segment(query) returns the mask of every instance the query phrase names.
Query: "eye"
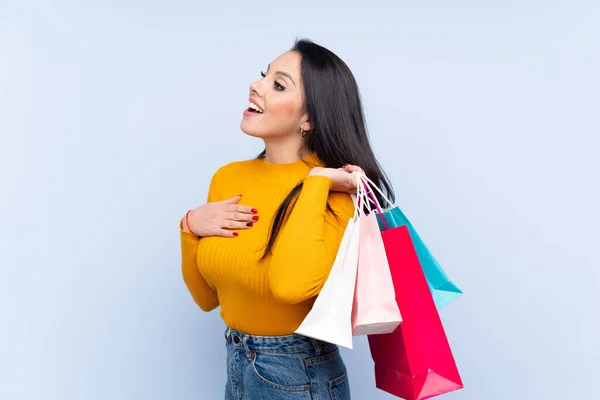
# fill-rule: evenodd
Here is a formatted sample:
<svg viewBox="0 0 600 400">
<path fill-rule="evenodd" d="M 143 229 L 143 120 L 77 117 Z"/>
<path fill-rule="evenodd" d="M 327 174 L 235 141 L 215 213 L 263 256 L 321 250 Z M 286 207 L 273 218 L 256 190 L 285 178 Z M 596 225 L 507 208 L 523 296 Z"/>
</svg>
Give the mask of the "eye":
<svg viewBox="0 0 600 400">
<path fill-rule="evenodd" d="M 274 81 L 274 86 L 275 90 L 280 91 L 284 91 L 286 88 L 278 82 L 276 81 Z"/>
<path fill-rule="evenodd" d="M 262 70 L 260 73 L 262 78 L 265 78 L 266 76 L 264 72 Z"/>
</svg>

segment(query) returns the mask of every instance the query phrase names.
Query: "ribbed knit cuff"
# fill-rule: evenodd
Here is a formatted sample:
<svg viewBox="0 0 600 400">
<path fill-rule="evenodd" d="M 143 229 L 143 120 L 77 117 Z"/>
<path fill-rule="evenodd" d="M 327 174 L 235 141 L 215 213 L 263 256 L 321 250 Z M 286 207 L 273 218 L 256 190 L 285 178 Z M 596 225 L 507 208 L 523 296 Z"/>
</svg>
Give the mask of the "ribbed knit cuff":
<svg viewBox="0 0 600 400">
<path fill-rule="evenodd" d="M 180 221 L 180 226 L 179 224 L 180 232 L 180 236 L 182 243 L 183 244 L 187 244 L 191 245 L 196 246 L 200 238 L 193 233 L 189 232 L 183 230 L 183 217 Z"/>
</svg>

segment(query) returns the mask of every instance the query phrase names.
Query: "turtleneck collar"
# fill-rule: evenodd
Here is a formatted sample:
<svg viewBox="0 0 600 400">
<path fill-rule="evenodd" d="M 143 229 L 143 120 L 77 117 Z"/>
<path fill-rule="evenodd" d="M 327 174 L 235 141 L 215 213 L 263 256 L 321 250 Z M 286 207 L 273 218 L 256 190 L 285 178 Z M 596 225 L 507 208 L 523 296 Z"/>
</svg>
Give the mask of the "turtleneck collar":
<svg viewBox="0 0 600 400">
<path fill-rule="evenodd" d="M 305 178 L 311 170 L 312 168 L 320 166 L 324 167 L 325 165 L 318 157 L 315 152 L 292 163 L 272 163 L 263 158 L 255 160 L 255 164 L 257 169 L 258 175 L 262 178 L 264 182 L 271 183 L 282 183 L 292 181 L 299 181 Z"/>
</svg>

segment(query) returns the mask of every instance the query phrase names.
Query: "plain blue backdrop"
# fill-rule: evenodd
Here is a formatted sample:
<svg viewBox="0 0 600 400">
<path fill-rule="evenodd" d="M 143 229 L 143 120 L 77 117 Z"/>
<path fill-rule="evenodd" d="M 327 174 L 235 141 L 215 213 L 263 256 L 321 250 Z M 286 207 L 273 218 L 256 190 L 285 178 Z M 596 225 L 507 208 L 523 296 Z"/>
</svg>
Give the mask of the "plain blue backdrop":
<svg viewBox="0 0 600 400">
<path fill-rule="evenodd" d="M 453 280 L 466 292 L 441 315 L 466 388 L 442 398 L 476 400 L 596 398 L 600 359 L 599 333 L 600 278 L 598 256 L 600 148 L 600 3 L 594 0 L 454 1 L 291 2 L 105 1 L 101 2 L 0 0 L 0 400 L 166 400 L 221 399 L 225 380 L 223 325 L 217 312 L 204 314 L 193 302 L 181 279 L 178 222 L 187 209 L 204 203 L 210 177 L 220 165 L 257 155 L 262 144 L 239 131 L 242 110 L 247 106 L 248 86 L 268 63 L 292 46 L 295 37 L 308 37 L 338 53 L 350 66 L 360 84 L 375 151 L 397 190 L 398 201 Z M 355 399 L 384 400 L 393 397 L 374 388 L 373 367 L 364 338 L 358 338 L 355 351 L 344 351 Z"/>
</svg>

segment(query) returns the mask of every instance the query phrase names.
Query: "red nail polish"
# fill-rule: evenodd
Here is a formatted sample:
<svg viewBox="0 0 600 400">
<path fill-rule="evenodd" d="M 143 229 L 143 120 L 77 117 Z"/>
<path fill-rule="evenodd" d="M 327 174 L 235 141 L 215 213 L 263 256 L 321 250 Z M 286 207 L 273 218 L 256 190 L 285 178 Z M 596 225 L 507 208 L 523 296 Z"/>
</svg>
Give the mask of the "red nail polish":
<svg viewBox="0 0 600 400">
<path fill-rule="evenodd" d="M 258 210 L 254 208 L 252 208 L 251 211 L 251 213 L 255 214 L 258 213 Z"/>
<path fill-rule="evenodd" d="M 238 236 L 238 232 L 233 232 L 233 236 L 236 237 Z"/>
<path fill-rule="evenodd" d="M 252 220 L 257 221 L 259 220 L 259 217 L 258 216 L 254 216 L 253 215 Z"/>
<path fill-rule="evenodd" d="M 251 227 L 253 226 L 253 223 L 252 222 L 248 222 L 246 225 L 246 226 Z"/>
</svg>

